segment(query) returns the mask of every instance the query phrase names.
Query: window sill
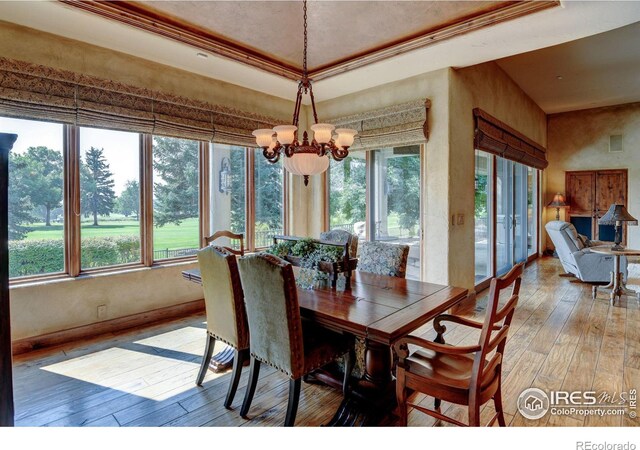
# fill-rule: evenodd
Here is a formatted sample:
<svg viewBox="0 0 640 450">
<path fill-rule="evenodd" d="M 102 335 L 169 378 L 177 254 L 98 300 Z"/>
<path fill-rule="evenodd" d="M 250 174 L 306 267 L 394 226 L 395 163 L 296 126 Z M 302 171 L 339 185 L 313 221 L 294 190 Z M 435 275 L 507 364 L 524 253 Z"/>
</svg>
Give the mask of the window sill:
<svg viewBox="0 0 640 450">
<path fill-rule="evenodd" d="M 67 274 L 46 275 L 22 279 L 10 280 L 10 289 L 16 289 L 77 280 L 83 280 L 103 277 L 114 276 L 137 272 L 155 270 L 172 267 L 181 266 L 188 266 L 198 262 L 196 257 L 186 257 L 188 258 L 174 259 L 155 262 L 151 267 L 147 267 L 140 264 L 124 266 L 118 266 L 99 269 L 95 269 L 83 272 L 76 277 L 72 277 Z"/>
</svg>

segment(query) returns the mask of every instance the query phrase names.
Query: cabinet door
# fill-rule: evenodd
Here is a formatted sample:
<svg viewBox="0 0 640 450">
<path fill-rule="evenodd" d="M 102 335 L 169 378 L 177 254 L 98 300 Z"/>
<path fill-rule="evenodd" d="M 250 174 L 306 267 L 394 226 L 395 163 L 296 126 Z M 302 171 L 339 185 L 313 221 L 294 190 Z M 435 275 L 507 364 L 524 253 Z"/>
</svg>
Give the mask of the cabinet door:
<svg viewBox="0 0 640 450">
<path fill-rule="evenodd" d="M 570 216 L 593 217 L 595 210 L 595 189 L 596 179 L 595 172 L 590 171 L 588 172 L 566 172 L 566 201 L 570 206 L 569 212 Z"/>
<path fill-rule="evenodd" d="M 627 206 L 626 196 L 627 194 L 627 170 L 603 170 L 596 173 L 595 217 L 596 221 L 604 215 L 613 203 L 623 204 Z M 597 225 L 597 221 L 596 224 L 596 239 L 610 241 L 614 240 L 614 227 L 610 225 Z M 623 235 L 623 243 L 626 243 L 626 226 Z"/>
</svg>

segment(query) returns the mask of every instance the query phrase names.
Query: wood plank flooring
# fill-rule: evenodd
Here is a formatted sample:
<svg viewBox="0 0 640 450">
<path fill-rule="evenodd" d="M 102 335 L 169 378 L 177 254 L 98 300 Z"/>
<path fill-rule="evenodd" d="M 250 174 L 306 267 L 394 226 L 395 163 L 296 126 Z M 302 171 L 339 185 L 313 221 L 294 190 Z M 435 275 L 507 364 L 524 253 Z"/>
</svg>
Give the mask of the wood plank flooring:
<svg viewBox="0 0 640 450">
<path fill-rule="evenodd" d="M 239 411 L 247 381 L 248 368 L 244 369 L 232 409 L 227 411 L 222 405 L 228 385 L 230 373 L 218 374 L 208 373 L 201 388 L 194 384 L 205 342 L 204 316 L 190 317 L 129 332 L 102 336 L 82 343 L 37 351 L 15 357 L 14 365 L 16 424 L 20 426 L 280 426 L 283 422 L 287 403 L 288 379 L 264 364 L 248 420 L 241 419 Z M 606 293 L 602 291 L 596 300 L 591 299 L 591 286 L 560 277 L 561 268 L 557 259 L 543 258 L 528 266 L 524 274 L 520 301 L 515 313 L 506 349 L 503 376 L 503 398 L 507 423 L 511 426 L 638 426 L 639 420 L 626 417 L 547 416 L 535 421 L 524 419 L 517 410 L 516 400 L 524 388 L 537 387 L 546 390 L 588 390 L 618 392 L 640 387 L 640 308 L 635 297 L 623 298 L 619 304 L 610 307 Z M 318 426 L 329 421 L 341 401 L 341 396 L 335 389 L 303 383 L 296 426 Z M 449 344 L 469 345 L 477 342 L 477 331 L 452 325 L 445 335 Z M 455 312 L 481 321 L 484 316 L 487 298 L 484 291 L 474 304 L 461 307 Z M 442 403 L 442 412 L 466 423 L 466 407 Z M 410 426 L 431 426 L 437 423 L 433 419 L 417 411 L 410 411 L 409 422 Z M 640 289 L 640 265 L 634 263 L 630 268 L 630 287 Z M 436 335 L 429 324 L 414 332 L 431 339 Z M 482 419 L 486 422 L 495 411 L 490 401 L 482 410 Z M 412 402 L 431 406 L 433 400 L 417 393 Z"/>
</svg>

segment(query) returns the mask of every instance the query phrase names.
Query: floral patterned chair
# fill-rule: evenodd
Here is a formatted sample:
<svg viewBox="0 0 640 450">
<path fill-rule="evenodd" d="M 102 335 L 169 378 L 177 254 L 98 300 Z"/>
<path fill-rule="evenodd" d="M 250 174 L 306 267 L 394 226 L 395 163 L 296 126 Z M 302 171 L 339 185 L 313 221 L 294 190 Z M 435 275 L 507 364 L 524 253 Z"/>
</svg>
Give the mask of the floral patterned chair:
<svg viewBox="0 0 640 450">
<path fill-rule="evenodd" d="M 358 266 L 358 271 L 372 273 L 380 275 L 386 275 L 405 278 L 409 249 L 409 245 L 400 245 L 381 242 L 377 241 L 371 242 L 363 242 L 361 245 Z"/>
</svg>

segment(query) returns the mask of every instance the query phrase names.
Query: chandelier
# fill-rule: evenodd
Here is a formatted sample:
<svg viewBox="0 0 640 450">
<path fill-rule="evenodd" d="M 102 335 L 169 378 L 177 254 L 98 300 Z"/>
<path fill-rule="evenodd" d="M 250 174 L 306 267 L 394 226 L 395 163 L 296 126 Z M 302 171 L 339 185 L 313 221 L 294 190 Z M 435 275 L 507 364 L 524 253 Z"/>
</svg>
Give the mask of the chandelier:
<svg viewBox="0 0 640 450">
<path fill-rule="evenodd" d="M 299 82 L 293 116 L 292 125 L 279 125 L 271 129 L 258 129 L 252 132 L 256 139 L 257 146 L 263 148 L 263 155 L 270 163 L 277 163 L 283 153 L 285 157 L 283 161 L 284 166 L 290 173 L 304 176 L 304 185 L 308 185 L 309 176 L 321 173 L 327 170 L 329 163 L 329 155 L 339 162 L 349 155 L 348 149 L 353 143 L 357 131 L 353 129 L 341 128 L 336 129 L 334 125 L 326 123 L 318 123 L 318 119 L 314 99 L 311 80 L 308 76 L 307 67 L 307 1 L 303 0 L 304 31 L 303 72 L 302 78 Z M 315 124 L 310 127 L 314 134 L 313 140 L 309 142 L 307 131 L 304 131 L 302 142 L 298 140 L 298 135 L 299 114 L 302 102 L 302 95 L 308 93 L 310 97 Z"/>
</svg>

